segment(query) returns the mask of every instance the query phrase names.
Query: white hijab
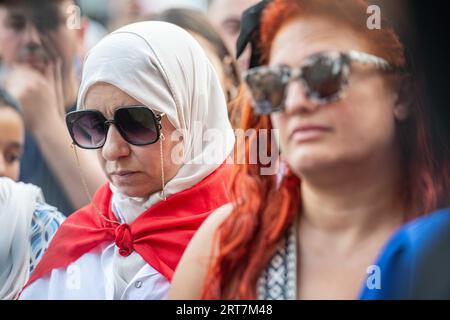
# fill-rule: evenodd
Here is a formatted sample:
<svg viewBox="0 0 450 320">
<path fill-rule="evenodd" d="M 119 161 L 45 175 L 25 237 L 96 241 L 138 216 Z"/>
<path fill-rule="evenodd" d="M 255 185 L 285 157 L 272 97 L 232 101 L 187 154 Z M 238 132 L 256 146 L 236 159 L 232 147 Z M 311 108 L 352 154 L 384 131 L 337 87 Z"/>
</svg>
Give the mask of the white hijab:
<svg viewBox="0 0 450 320">
<path fill-rule="evenodd" d="M 30 241 L 32 217 L 38 200 L 43 200 L 41 189 L 31 184 L 17 183 L 7 178 L 0 178 L 0 280 L 0 299 L 10 300 L 15 298 L 29 278 L 31 246 Z"/>
<path fill-rule="evenodd" d="M 231 153 L 235 140 L 234 134 L 228 118 L 226 102 L 220 82 L 212 66 L 201 47 L 189 33 L 173 24 L 153 21 L 136 23 L 120 28 L 106 37 L 91 50 L 86 57 L 78 99 L 77 109 L 84 109 L 85 96 L 89 88 L 97 82 L 105 82 L 115 86 L 148 107 L 157 112 L 166 114 L 170 122 L 183 136 L 184 157 L 182 166 L 174 178 L 165 185 L 164 194 L 169 196 L 194 186 L 220 166 Z M 160 194 L 152 194 L 149 199 L 131 198 L 118 194 L 117 189 L 111 185 L 114 195 L 113 204 L 120 212 L 124 204 L 127 209 L 143 208 L 142 212 L 160 200 Z"/>
<path fill-rule="evenodd" d="M 218 168 L 232 152 L 235 140 L 234 134 L 228 118 L 226 100 L 219 80 L 212 66 L 201 47 L 188 32 L 172 24 L 153 21 L 132 24 L 119 29 L 106 37 L 93 48 L 86 57 L 78 99 L 77 109 L 85 109 L 84 100 L 89 88 L 96 83 L 101 82 L 112 84 L 154 111 L 166 114 L 170 122 L 183 136 L 184 157 L 182 166 L 174 178 L 167 182 L 164 189 L 164 195 L 169 196 L 194 186 Z M 128 197 L 122 194 L 110 183 L 110 187 L 113 193 L 112 205 L 113 211 L 121 222 L 130 223 L 151 206 L 161 200 L 160 191 L 146 199 Z M 118 298 L 126 285 L 145 263 L 135 252 L 127 258 L 120 257 L 116 252 L 114 262 L 115 297 Z"/>
</svg>

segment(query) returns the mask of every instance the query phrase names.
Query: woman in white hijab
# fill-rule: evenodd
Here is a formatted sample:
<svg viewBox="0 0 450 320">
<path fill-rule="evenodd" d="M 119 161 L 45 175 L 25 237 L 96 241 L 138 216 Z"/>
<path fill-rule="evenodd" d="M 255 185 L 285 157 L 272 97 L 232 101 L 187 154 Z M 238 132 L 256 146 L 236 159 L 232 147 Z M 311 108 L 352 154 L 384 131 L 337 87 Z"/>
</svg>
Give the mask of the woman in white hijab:
<svg viewBox="0 0 450 320">
<path fill-rule="evenodd" d="M 202 49 L 187 32 L 171 24 L 160 22 L 142 22 L 123 27 L 103 39 L 88 55 L 85 62 L 77 110 L 67 116 L 67 124 L 76 146 L 96 150 L 102 167 L 110 182 L 98 189 L 90 204 L 70 216 L 58 231 L 49 249 L 21 294 L 21 299 L 162 299 L 166 297 L 174 270 L 187 244 L 200 225 L 211 212 L 229 202 L 226 183 L 231 168 L 225 163 L 234 146 L 234 135 L 228 119 L 225 98 L 218 79 Z"/>
</svg>

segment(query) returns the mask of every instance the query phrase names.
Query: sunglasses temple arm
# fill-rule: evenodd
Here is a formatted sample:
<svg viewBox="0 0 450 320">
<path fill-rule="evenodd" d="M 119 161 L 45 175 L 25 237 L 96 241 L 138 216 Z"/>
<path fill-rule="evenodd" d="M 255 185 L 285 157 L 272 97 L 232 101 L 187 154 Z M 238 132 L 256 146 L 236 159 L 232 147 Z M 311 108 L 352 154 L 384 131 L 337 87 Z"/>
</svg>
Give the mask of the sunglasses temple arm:
<svg viewBox="0 0 450 320">
<path fill-rule="evenodd" d="M 97 214 L 106 221 L 112 224 L 116 224 L 121 225 L 117 221 L 113 221 L 109 219 L 104 215 L 102 214 L 100 210 L 97 206 L 92 200 L 92 197 L 89 191 L 86 181 L 84 177 L 83 171 L 81 167 L 78 154 L 76 145 L 72 142 L 71 147 L 74 151 L 75 156 L 77 165 L 79 171 L 83 186 L 85 192 L 90 202 L 94 208 Z"/>
</svg>

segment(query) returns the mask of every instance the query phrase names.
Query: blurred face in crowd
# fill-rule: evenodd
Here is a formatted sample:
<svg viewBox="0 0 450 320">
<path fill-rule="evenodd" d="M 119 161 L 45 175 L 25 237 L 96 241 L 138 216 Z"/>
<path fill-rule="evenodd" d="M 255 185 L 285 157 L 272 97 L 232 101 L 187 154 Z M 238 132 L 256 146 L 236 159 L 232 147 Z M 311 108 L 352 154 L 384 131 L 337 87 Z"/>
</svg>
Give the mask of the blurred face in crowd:
<svg viewBox="0 0 450 320">
<path fill-rule="evenodd" d="M 61 59 L 63 80 L 67 79 L 69 75 L 73 70 L 77 50 L 81 50 L 81 46 L 83 38 L 83 26 L 77 30 L 68 28 L 67 21 L 72 22 L 78 19 L 73 8 L 73 1 L 69 0 L 37 1 L 21 0 L 23 1 L 8 1 L 0 6 L 0 43 L 5 44 L 2 49 L 3 62 L 7 65 L 20 64 L 28 65 L 42 73 L 50 60 Z"/>
<path fill-rule="evenodd" d="M 108 131 L 106 141 L 103 147 L 97 151 L 99 160 L 104 172 L 107 176 L 110 182 L 123 194 L 130 197 L 147 197 L 153 193 L 162 190 L 160 140 L 153 144 L 144 146 L 135 146 L 126 142 L 117 130 L 116 125 L 111 125 Z M 141 103 L 116 87 L 112 85 L 104 83 L 97 83 L 88 90 L 85 101 L 86 109 L 97 109 L 108 119 L 112 119 L 114 113 L 117 108 L 130 106 L 143 105 Z M 178 143 L 170 139 L 172 132 L 176 130 L 164 115 L 161 122 L 162 127 L 161 131 L 166 138 L 163 142 L 163 151 L 164 175 L 166 183 L 175 176 L 182 164 L 175 164 L 171 158 L 172 150 Z"/>
<path fill-rule="evenodd" d="M 393 153 L 399 149 L 396 142 L 396 125 L 397 117 L 395 111 L 399 106 L 396 91 L 391 77 L 369 65 L 353 62 L 351 66 L 351 74 L 345 96 L 341 100 L 318 106 L 305 97 L 304 88 L 300 81 L 292 81 L 287 88 L 284 112 L 274 113 L 270 116 L 274 127 L 279 129 L 282 154 L 296 174 L 304 178 L 312 174 L 318 174 L 325 172 L 336 171 L 343 166 L 357 168 L 359 164 L 372 161 L 382 154 Z M 311 55 L 324 51 L 336 50 L 341 51 L 356 50 L 373 54 L 371 47 L 364 37 L 351 29 L 323 18 L 311 17 L 303 17 L 291 21 L 281 28 L 275 38 L 271 49 L 270 66 L 285 65 L 294 68 L 301 66 L 303 61 Z"/>
<path fill-rule="evenodd" d="M 212 64 L 216 72 L 221 83 L 222 87 L 225 92 L 228 85 L 223 64 L 213 45 L 206 39 L 202 36 L 196 33 L 190 32 L 191 34 L 198 42 L 204 50 L 208 58 Z"/>
<path fill-rule="evenodd" d="M 0 177 L 7 177 L 13 180 L 17 181 L 20 173 L 20 158 L 24 143 L 24 124 L 22 119 L 18 112 L 10 107 L 0 105 Z"/>
<path fill-rule="evenodd" d="M 236 54 L 236 43 L 239 35 L 241 15 L 245 10 L 259 2 L 258 0 L 211 0 L 208 12 L 208 16 L 210 20 L 222 37 L 230 52 L 235 58 Z M 241 70 L 246 70 L 249 64 L 250 54 L 249 50 L 246 50 L 243 55 L 239 58 L 238 63 Z"/>
</svg>

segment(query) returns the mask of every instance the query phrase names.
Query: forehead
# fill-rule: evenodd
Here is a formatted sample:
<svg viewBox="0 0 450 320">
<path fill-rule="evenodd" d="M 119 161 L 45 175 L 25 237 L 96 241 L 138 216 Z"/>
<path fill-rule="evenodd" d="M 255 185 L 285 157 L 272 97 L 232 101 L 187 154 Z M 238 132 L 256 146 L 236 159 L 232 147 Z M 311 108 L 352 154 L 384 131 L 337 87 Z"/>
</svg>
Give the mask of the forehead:
<svg viewBox="0 0 450 320">
<path fill-rule="evenodd" d="M 23 135 L 24 125 L 22 120 L 18 112 L 9 107 L 0 106 L 0 141 L 8 142 L 9 141 L 21 142 L 24 138 Z"/>
<path fill-rule="evenodd" d="M 117 108 L 126 106 L 143 105 L 139 101 L 129 95 L 117 87 L 113 85 L 106 83 L 96 83 L 89 88 L 85 96 L 84 103 L 84 109 L 94 109 L 98 110 L 104 114 L 104 115 L 111 116 Z"/>
<path fill-rule="evenodd" d="M 54 20 L 58 18 L 62 17 L 66 15 L 67 7 L 74 3 L 70 0 L 64 0 L 42 1 L 31 1 L 8 1 L 4 4 L 0 5 L 0 10 L 2 13 L 2 17 L 11 18 L 19 18 L 32 19 L 36 22 L 42 22 L 43 19 Z"/>
<path fill-rule="evenodd" d="M 299 64 L 309 56 L 322 51 L 336 50 L 340 51 L 355 50 L 368 52 L 369 48 L 368 42 L 364 39 L 362 35 L 345 25 L 319 17 L 305 17 L 297 18 L 284 25 L 277 34 L 272 44 L 270 55 L 270 65 L 287 64 L 285 65 L 295 66 Z"/>
</svg>

